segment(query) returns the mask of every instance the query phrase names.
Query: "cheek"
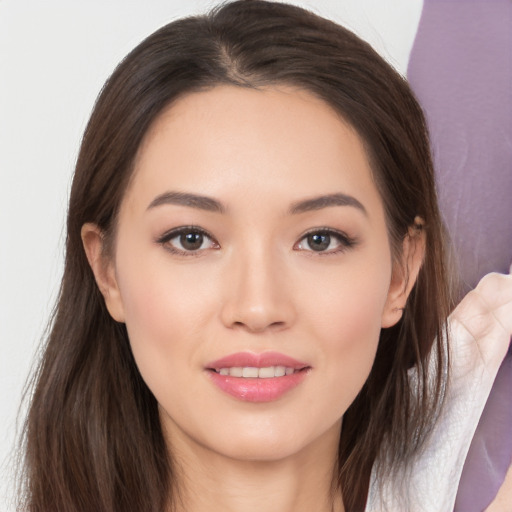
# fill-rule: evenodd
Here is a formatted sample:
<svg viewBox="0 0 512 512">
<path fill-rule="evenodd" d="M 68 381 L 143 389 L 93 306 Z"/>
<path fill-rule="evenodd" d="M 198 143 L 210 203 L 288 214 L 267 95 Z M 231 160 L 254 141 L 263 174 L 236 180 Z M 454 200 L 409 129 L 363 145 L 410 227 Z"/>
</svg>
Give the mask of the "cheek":
<svg viewBox="0 0 512 512">
<path fill-rule="evenodd" d="M 347 343 L 365 339 L 372 333 L 374 338 L 380 331 L 381 319 L 387 298 L 391 276 L 391 262 L 386 258 L 376 258 L 374 254 L 382 255 L 383 251 L 367 251 L 367 253 L 352 255 L 338 266 L 334 265 L 319 272 L 315 268 L 316 274 L 312 273 L 303 279 L 300 285 L 303 290 L 301 294 L 305 299 L 302 308 L 302 314 L 311 317 L 312 323 L 326 332 L 329 339 L 343 341 Z M 314 288 L 307 283 L 315 283 Z M 309 286 L 309 294 L 304 292 Z M 307 313 L 313 311 L 313 316 Z M 300 290 L 295 290 L 298 295 Z"/>
<path fill-rule="evenodd" d="M 391 271 L 391 266 L 382 262 L 377 265 L 351 265 L 351 271 L 331 275 L 328 284 L 328 293 L 315 295 L 304 307 L 314 313 L 310 317 L 310 327 L 314 332 L 312 337 L 323 342 L 322 364 L 328 371 L 324 383 L 326 390 L 330 390 L 333 402 L 339 404 L 338 413 L 342 414 L 349 406 L 366 381 L 374 361 L 381 329 L 381 319 L 387 296 Z"/>
<path fill-rule="evenodd" d="M 175 269 L 170 269 L 164 258 L 145 255 L 144 263 L 140 263 L 136 253 L 124 251 L 125 257 L 117 260 L 118 282 L 124 309 L 127 329 L 134 358 L 142 376 L 148 386 L 158 398 L 163 389 L 169 390 L 167 383 L 170 376 L 180 379 L 184 369 L 194 363 L 194 356 L 201 341 L 200 333 L 204 333 L 204 318 L 200 314 L 204 309 L 197 306 L 206 303 L 207 288 L 203 291 L 190 279 L 194 277 Z"/>
</svg>

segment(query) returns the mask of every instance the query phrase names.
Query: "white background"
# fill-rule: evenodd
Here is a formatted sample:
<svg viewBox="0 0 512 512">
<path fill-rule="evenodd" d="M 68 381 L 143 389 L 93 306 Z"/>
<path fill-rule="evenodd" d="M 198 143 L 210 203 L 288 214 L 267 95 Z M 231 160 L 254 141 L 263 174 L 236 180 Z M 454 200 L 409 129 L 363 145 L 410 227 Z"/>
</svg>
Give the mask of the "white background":
<svg viewBox="0 0 512 512">
<path fill-rule="evenodd" d="M 215 0 L 87 0 L 0 0 L 0 483 L 0 511 L 15 510 L 7 502 L 12 490 L 12 457 L 18 432 L 17 417 L 22 421 L 24 413 L 20 408 L 21 394 L 57 295 L 63 262 L 64 227 L 67 197 L 80 139 L 96 96 L 105 80 L 122 57 L 147 35 L 167 22 L 185 15 L 200 13 L 217 4 Z M 422 0 L 300 0 L 288 2 L 307 7 L 352 29 L 372 44 L 385 57 L 404 74 L 421 12 Z"/>
</svg>

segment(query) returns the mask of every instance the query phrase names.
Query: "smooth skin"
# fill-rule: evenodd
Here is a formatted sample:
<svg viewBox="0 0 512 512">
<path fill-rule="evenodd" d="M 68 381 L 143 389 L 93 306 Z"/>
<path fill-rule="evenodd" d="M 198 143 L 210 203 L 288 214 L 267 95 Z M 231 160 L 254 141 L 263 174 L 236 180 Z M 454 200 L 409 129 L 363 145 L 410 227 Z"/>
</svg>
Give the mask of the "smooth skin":
<svg viewBox="0 0 512 512">
<path fill-rule="evenodd" d="M 177 483 L 182 500 L 175 509 L 189 512 L 218 511 L 315 512 L 343 511 L 341 496 L 329 497 L 343 415 L 363 385 L 373 364 L 381 328 L 396 324 L 422 262 L 424 242 L 421 234 L 405 238 L 403 262 L 392 262 L 383 208 L 360 137 L 327 104 L 306 92 L 290 88 L 245 89 L 221 85 L 210 90 L 182 97 L 158 117 L 139 149 L 135 173 L 121 205 L 114 255 L 102 257 L 102 234 L 95 224 L 84 224 L 82 234 L 85 249 L 112 318 L 126 324 L 134 357 L 143 378 L 157 399 L 169 450 L 177 464 Z M 242 350 L 257 353 L 273 350 L 307 363 L 310 368 L 302 383 L 275 401 L 259 403 L 245 402 L 227 394 L 212 384 L 206 365 L 214 360 Z"/>
</svg>

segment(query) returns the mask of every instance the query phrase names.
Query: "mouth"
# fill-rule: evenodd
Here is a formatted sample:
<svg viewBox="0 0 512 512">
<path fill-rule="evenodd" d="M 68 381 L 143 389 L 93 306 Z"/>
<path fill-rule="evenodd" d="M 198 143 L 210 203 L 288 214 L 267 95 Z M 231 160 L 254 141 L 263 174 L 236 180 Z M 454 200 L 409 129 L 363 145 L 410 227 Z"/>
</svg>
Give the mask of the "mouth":
<svg viewBox="0 0 512 512">
<path fill-rule="evenodd" d="M 236 366 L 234 367 L 212 368 L 208 368 L 208 370 L 215 372 L 220 375 L 241 378 L 254 378 L 263 379 L 276 378 L 288 376 L 298 372 L 306 370 L 309 367 L 305 367 L 297 369 L 292 367 L 279 366 L 257 367 L 245 366 L 247 367 Z"/>
<path fill-rule="evenodd" d="M 300 385 L 313 367 L 283 354 L 272 352 L 266 352 L 259 354 L 244 352 L 230 355 L 206 365 L 206 369 L 212 383 L 223 392 L 239 400 L 251 402 L 270 402 L 278 399 Z"/>
</svg>

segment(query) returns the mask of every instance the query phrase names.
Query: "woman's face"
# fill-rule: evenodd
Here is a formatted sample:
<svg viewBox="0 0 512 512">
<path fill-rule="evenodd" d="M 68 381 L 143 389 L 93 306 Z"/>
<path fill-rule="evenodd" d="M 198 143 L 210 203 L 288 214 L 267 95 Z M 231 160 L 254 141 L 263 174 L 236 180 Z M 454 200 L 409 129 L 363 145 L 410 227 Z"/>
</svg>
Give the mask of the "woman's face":
<svg viewBox="0 0 512 512">
<path fill-rule="evenodd" d="M 311 94 L 289 88 L 247 89 L 223 86 L 183 97 L 157 119 L 140 148 L 133 178 L 122 204 L 106 302 L 113 317 L 126 323 L 133 353 L 140 372 L 159 403 L 163 426 L 173 443 L 194 446 L 237 459 L 272 460 L 292 455 L 325 440 L 337 442 L 342 416 L 364 384 L 373 363 L 381 327 L 389 324 L 392 265 L 382 201 L 372 180 L 369 164 L 359 137 L 332 109 Z"/>
</svg>

